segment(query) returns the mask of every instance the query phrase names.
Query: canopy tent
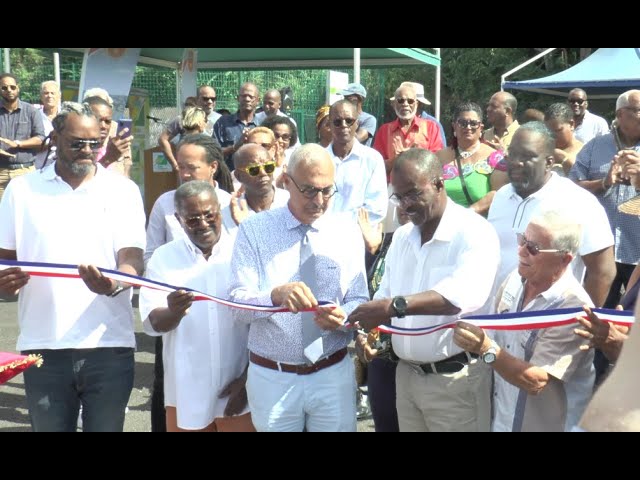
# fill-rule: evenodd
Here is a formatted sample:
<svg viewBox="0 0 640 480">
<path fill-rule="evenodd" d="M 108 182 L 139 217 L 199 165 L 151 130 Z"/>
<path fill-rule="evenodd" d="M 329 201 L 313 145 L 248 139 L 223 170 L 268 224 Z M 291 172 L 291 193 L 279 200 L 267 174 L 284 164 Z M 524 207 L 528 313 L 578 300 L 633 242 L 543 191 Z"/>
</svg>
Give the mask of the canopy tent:
<svg viewBox="0 0 640 480">
<path fill-rule="evenodd" d="M 520 81 L 505 81 L 503 76 L 502 89 L 516 89 L 565 97 L 572 88 L 581 88 L 587 91 L 589 98 L 614 98 L 625 91 L 634 88 L 640 88 L 640 48 L 600 48 L 584 60 L 570 68 L 556 74 L 537 79 Z"/>
<path fill-rule="evenodd" d="M 360 66 L 370 67 L 377 66 L 398 66 L 426 64 L 436 67 L 436 80 L 435 103 L 436 116 L 439 116 L 440 104 L 440 49 L 432 49 L 434 54 L 421 48 L 198 48 L 197 69 L 240 70 L 290 69 L 354 67 L 354 81 L 358 81 Z M 139 63 L 179 69 L 185 48 L 141 48 Z M 67 50 L 84 53 L 85 48 L 49 48 L 48 50 Z"/>
</svg>

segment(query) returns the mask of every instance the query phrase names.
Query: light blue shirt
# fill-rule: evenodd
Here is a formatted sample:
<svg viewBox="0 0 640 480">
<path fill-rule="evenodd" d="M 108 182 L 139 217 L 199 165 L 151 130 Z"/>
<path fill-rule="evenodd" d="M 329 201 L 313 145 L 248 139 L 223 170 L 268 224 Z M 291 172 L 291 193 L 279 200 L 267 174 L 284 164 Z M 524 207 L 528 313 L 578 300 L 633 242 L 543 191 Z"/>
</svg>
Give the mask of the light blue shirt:
<svg viewBox="0 0 640 480">
<path fill-rule="evenodd" d="M 230 288 L 230 297 L 235 301 L 257 305 L 272 305 L 271 293 L 274 288 L 288 283 L 301 281 L 299 270 L 300 256 L 300 244 L 303 234 L 299 228 L 301 224 L 285 206 L 260 213 L 245 220 L 239 228 L 231 263 L 232 278 Z M 368 301 L 368 294 L 364 258 L 364 245 L 361 232 L 356 224 L 336 215 L 326 214 L 313 223 L 309 235 L 310 243 L 315 253 L 318 290 L 313 292 L 318 301 L 332 301 L 338 303 L 348 316 L 360 304 Z M 280 313 L 273 314 L 236 309 L 234 313 L 236 320 L 250 322 L 249 349 L 259 355 L 278 362 L 298 364 L 309 363 L 303 352 L 302 314 Z M 324 356 L 328 356 L 347 346 L 353 337 L 352 332 L 334 331 L 323 331 Z"/>
<path fill-rule="evenodd" d="M 587 110 L 585 113 L 582 123 L 574 129 L 574 134 L 575 138 L 583 143 L 587 143 L 592 139 L 598 136 L 604 135 L 610 132 L 610 127 L 605 119 L 592 113 Z"/>
<path fill-rule="evenodd" d="M 335 180 L 337 190 L 331 208 L 333 212 L 349 212 L 355 221 L 357 218 L 357 210 L 363 206 L 369 213 L 370 221 L 377 223 L 381 221 L 387 216 L 388 200 L 386 176 L 384 161 L 380 153 L 372 148 L 364 146 L 354 139 L 353 149 L 345 158 L 341 159 L 334 154 L 333 143 L 328 146 L 327 150 L 331 156 L 336 167 Z"/>
<path fill-rule="evenodd" d="M 377 119 L 372 115 L 368 113 L 363 111 L 358 117 L 358 128 L 363 128 L 370 134 L 367 140 L 362 144 L 368 147 L 371 147 L 376 130 L 377 126 Z"/>
</svg>

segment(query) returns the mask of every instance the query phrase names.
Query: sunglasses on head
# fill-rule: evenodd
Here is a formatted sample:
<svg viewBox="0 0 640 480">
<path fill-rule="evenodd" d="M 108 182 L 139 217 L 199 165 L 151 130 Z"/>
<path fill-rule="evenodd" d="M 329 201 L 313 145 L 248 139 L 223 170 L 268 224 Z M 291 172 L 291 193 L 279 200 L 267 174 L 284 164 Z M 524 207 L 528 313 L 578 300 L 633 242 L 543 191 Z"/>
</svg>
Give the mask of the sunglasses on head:
<svg viewBox="0 0 640 480">
<path fill-rule="evenodd" d="M 217 101 L 217 97 L 213 96 L 215 97 L 201 97 L 204 102 L 206 102 L 210 101 L 215 102 Z"/>
<path fill-rule="evenodd" d="M 272 174 L 275 170 L 276 166 L 276 162 L 267 162 L 263 164 L 253 164 L 246 167 L 240 169 L 248 174 L 253 177 L 260 175 L 260 171 L 262 168 L 267 175 Z"/>
<path fill-rule="evenodd" d="M 185 225 L 191 229 L 195 229 L 195 228 L 199 227 L 203 219 L 208 225 L 214 222 L 218 216 L 220 212 L 209 212 L 204 214 L 187 218 L 183 218 Z"/>
<path fill-rule="evenodd" d="M 476 129 L 481 125 L 481 121 L 477 120 L 457 119 L 456 122 L 459 127 L 464 128 L 469 128 Z"/>
<path fill-rule="evenodd" d="M 99 140 L 84 140 L 80 139 L 78 140 L 70 141 L 69 146 L 70 150 L 74 151 L 78 151 L 83 150 L 87 146 L 93 151 L 99 151 L 102 147 L 102 142 Z"/>
<path fill-rule="evenodd" d="M 581 105 L 587 100 L 583 99 L 568 99 L 568 103 L 571 104 L 576 104 Z"/>
<path fill-rule="evenodd" d="M 405 104 L 411 105 L 415 104 L 416 100 L 417 99 L 407 98 L 396 98 L 396 102 L 401 105 L 407 103 Z"/>
<path fill-rule="evenodd" d="M 264 148 L 268 150 L 272 148 L 273 146 L 273 144 L 271 143 L 263 143 L 253 142 L 249 142 L 249 143 L 257 145 L 261 145 Z"/>
<path fill-rule="evenodd" d="M 340 127 L 344 124 L 345 124 L 349 127 L 353 126 L 353 125 L 356 121 L 356 119 L 352 118 L 337 118 L 332 120 L 332 124 L 336 127 Z"/>
<path fill-rule="evenodd" d="M 539 253 L 557 253 L 564 252 L 563 250 L 555 249 L 540 249 L 537 244 L 526 239 L 525 235 L 518 233 L 517 236 L 517 242 L 520 247 L 525 246 L 529 254 L 536 257 Z"/>
<path fill-rule="evenodd" d="M 2 91 L 7 91 L 9 90 L 14 91 L 18 89 L 17 85 L 8 85 L 0 87 Z"/>
</svg>

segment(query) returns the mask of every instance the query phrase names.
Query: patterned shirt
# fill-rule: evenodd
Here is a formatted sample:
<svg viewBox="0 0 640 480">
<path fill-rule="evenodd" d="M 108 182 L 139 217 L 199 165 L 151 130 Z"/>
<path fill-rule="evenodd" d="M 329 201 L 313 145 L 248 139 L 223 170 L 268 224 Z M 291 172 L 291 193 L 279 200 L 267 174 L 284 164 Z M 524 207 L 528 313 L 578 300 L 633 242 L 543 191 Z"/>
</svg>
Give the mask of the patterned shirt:
<svg viewBox="0 0 640 480">
<path fill-rule="evenodd" d="M 271 293 L 274 288 L 292 282 L 301 281 L 299 270 L 300 258 L 300 243 L 304 235 L 299 227 L 302 223 L 294 217 L 287 206 L 266 211 L 249 218 L 240 224 L 231 263 L 232 275 L 229 296 L 236 301 L 258 305 L 272 305 Z M 357 224 L 341 215 L 326 214 L 312 224 L 309 234 L 310 242 L 316 256 L 316 270 L 318 290 L 313 292 L 318 301 L 332 301 L 338 303 L 348 316 L 359 304 L 369 301 L 364 261 L 364 243 Z M 250 322 L 249 349 L 259 355 L 275 361 L 299 364 L 308 362 L 303 352 L 301 314 L 284 313 L 270 314 L 235 309 L 234 314 L 237 320 Z M 351 332 L 335 331 L 323 331 L 324 357 L 329 355 L 347 346 L 352 338 Z"/>
<path fill-rule="evenodd" d="M 618 211 L 618 206 L 637 195 L 634 186 L 617 184 L 605 191 L 595 195 L 605 209 L 615 241 L 615 262 L 627 264 L 637 264 L 640 260 L 640 244 L 637 240 L 640 236 L 640 217 L 622 213 Z M 613 158 L 618 151 L 612 134 L 608 133 L 594 138 L 584 146 L 577 156 L 576 162 L 569 174 L 569 178 L 574 181 L 593 180 L 600 180 L 607 175 Z M 640 152 L 640 142 L 633 147 Z"/>
</svg>

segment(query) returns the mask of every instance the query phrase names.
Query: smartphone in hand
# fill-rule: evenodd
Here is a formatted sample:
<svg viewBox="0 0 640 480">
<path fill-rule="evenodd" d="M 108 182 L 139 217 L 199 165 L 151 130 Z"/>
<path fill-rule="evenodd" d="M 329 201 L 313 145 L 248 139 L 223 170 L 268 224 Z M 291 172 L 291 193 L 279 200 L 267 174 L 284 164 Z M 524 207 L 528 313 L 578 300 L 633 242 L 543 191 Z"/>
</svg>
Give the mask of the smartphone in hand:
<svg viewBox="0 0 640 480">
<path fill-rule="evenodd" d="M 126 138 L 132 135 L 132 123 L 133 123 L 132 119 L 121 119 L 117 121 L 118 125 L 116 135 L 117 137 Z M 121 136 L 121 134 L 125 129 L 129 129 L 126 133 Z"/>
</svg>

